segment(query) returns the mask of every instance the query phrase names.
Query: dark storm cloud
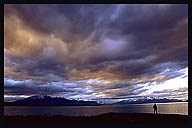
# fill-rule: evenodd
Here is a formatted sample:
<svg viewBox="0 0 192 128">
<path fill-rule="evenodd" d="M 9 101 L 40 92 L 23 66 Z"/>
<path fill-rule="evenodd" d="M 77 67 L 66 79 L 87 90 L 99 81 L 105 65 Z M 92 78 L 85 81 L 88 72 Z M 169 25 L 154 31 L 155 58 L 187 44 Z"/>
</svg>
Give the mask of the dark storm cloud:
<svg viewBox="0 0 192 128">
<path fill-rule="evenodd" d="M 74 42 L 81 43 L 81 41 L 87 39 L 91 34 L 95 32 L 91 45 L 94 45 L 94 41 L 95 35 L 97 39 L 96 43 L 100 43 L 106 37 L 114 39 L 125 38 L 125 48 L 121 52 L 120 56 L 104 56 L 104 58 L 100 55 L 94 57 L 89 60 L 91 62 L 100 62 L 104 60 L 113 59 L 117 60 L 122 59 L 133 59 L 146 57 L 152 54 L 157 56 L 156 61 L 160 59 L 166 61 L 175 61 L 182 58 L 186 60 L 187 33 L 187 20 L 188 16 L 187 10 L 187 5 L 10 5 L 6 5 L 5 12 L 8 12 L 13 8 L 15 12 L 10 13 L 16 13 L 27 25 L 31 26 L 35 30 L 51 34 L 53 33 L 60 38 L 66 36 L 67 40 L 71 40 L 65 42 Z M 129 49 L 129 40 L 130 36 L 133 37 L 134 42 L 131 44 L 133 48 Z M 176 55 L 176 58 L 168 56 L 164 56 L 167 52 L 167 50 L 172 54 Z M 180 35 L 179 40 L 175 39 L 170 40 L 171 37 L 176 35 L 176 34 Z M 173 45 L 177 45 L 181 45 L 179 49 L 175 50 Z M 186 22 L 178 26 L 179 23 L 184 21 L 182 20 L 186 20 Z M 77 50 L 75 45 L 71 47 L 73 50 Z M 186 45 L 183 49 L 183 45 Z M 112 16 L 116 14 L 117 12 L 116 16 Z M 182 29 L 182 33 L 180 32 Z"/>
<path fill-rule="evenodd" d="M 9 13 L 11 9 L 15 11 L 15 14 L 19 16 L 26 24 L 30 26 L 34 29 L 41 32 L 50 34 L 56 32 L 56 36 L 58 36 L 63 39 L 70 42 L 77 41 L 78 39 L 78 42 L 86 38 L 94 31 L 103 24 L 104 25 L 108 22 L 108 18 L 114 10 L 115 6 L 116 5 L 26 5 L 6 5 L 9 7 L 5 8 L 5 12 Z M 64 32 L 67 31 L 67 33 L 61 35 L 58 33 L 63 32 Z M 57 18 L 57 20 L 54 19 Z M 27 20 L 30 19 L 32 20 Z"/>
<path fill-rule="evenodd" d="M 28 95 L 39 94 L 43 94 L 54 95 L 54 94 L 62 92 L 63 93 L 70 92 L 70 90 L 66 90 L 65 88 L 59 88 L 55 86 L 49 84 L 45 84 L 34 81 L 29 80 L 23 81 L 21 79 L 21 81 L 9 79 L 5 79 L 4 82 L 4 93 L 8 95 Z"/>
<path fill-rule="evenodd" d="M 38 88 L 44 83 L 49 83 L 63 81 L 70 81 L 70 83 L 74 83 L 82 89 L 79 90 L 74 88 L 64 95 L 69 96 L 78 96 L 81 92 L 87 95 L 96 93 L 97 94 L 103 93 L 113 98 L 121 96 L 124 97 L 133 95 L 137 96 L 148 90 L 144 88 L 139 89 L 136 84 L 142 84 L 154 82 L 158 83 L 171 79 L 179 77 L 184 74 L 175 71 L 185 69 L 188 65 L 188 5 L 138 5 L 82 5 L 52 5 L 26 5 L 5 5 L 4 9 L 5 17 L 4 31 L 5 39 L 5 78 L 13 77 L 23 79 L 32 79 L 41 83 Z M 54 84 L 49 91 L 48 88 L 40 88 L 41 92 L 45 92 L 54 94 L 59 93 L 63 88 L 54 90 Z M 11 94 L 15 92 L 22 94 L 19 90 L 20 86 L 10 88 L 6 85 L 5 92 Z M 38 89 L 31 87 L 26 87 L 26 94 L 37 93 Z M 101 82 L 106 81 L 110 83 L 98 83 L 98 78 Z M 83 82 L 78 83 L 80 80 L 86 80 Z M 120 90 L 113 92 L 114 89 Z M 91 87 L 87 86 L 92 83 Z M 88 87 L 87 90 L 82 88 Z M 106 89 L 106 92 L 101 91 Z"/>
<path fill-rule="evenodd" d="M 66 66 L 63 64 L 57 63 L 57 62 L 53 60 L 48 58 L 44 58 L 43 56 L 31 57 L 24 58 L 22 57 L 12 55 L 6 52 L 5 53 L 5 65 L 9 67 L 14 67 L 14 72 L 18 72 L 22 74 L 23 75 L 30 76 L 41 77 L 43 76 L 45 81 L 59 81 L 67 79 L 68 77 L 65 72 L 67 72 Z M 9 73 L 8 75 L 10 75 Z M 19 77 L 21 77 L 20 75 Z M 43 80 L 42 78 L 41 80 Z M 5 74 L 6 76 L 6 73 Z"/>
</svg>

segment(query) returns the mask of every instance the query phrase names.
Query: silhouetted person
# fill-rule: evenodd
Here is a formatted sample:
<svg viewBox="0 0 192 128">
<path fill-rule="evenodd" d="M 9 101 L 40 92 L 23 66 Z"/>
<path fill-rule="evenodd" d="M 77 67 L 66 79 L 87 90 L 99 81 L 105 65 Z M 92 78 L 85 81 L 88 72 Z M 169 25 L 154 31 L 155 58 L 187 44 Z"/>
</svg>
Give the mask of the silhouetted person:
<svg viewBox="0 0 192 128">
<path fill-rule="evenodd" d="M 154 114 L 157 114 L 157 107 L 156 102 L 153 106 L 154 112 Z"/>
</svg>

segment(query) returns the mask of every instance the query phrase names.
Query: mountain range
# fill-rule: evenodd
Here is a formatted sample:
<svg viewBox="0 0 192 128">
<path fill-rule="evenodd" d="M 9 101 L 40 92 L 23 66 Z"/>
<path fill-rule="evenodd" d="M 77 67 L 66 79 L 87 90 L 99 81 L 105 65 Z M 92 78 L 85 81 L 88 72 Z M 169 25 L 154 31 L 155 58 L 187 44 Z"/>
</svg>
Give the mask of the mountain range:
<svg viewBox="0 0 192 128">
<path fill-rule="evenodd" d="M 152 98 L 154 99 L 150 99 L 145 98 L 145 99 L 131 100 L 124 100 L 119 102 L 113 103 L 116 104 L 132 104 L 147 103 L 158 103 L 173 102 L 182 102 L 182 100 L 174 99 L 169 99 L 165 98 L 161 99 L 156 99 Z"/>
<path fill-rule="evenodd" d="M 59 105 L 63 106 L 68 105 L 72 106 L 79 105 L 77 106 L 85 105 L 89 106 L 90 105 L 106 105 L 108 104 L 100 104 L 95 101 L 91 101 L 77 100 L 68 99 L 61 97 L 52 97 L 47 95 L 41 94 L 42 95 L 37 95 L 33 96 L 20 100 L 19 100 L 12 102 L 4 102 L 4 105 L 7 106 L 40 106 L 44 105 L 46 106 L 50 106 L 54 105 L 59 106 Z M 182 102 L 182 100 L 175 99 L 171 99 L 163 98 L 164 99 L 157 98 L 159 99 L 153 98 L 147 98 L 146 97 L 136 100 L 122 100 L 122 101 L 110 104 L 109 104 L 107 105 L 117 104 L 132 104 L 149 103 L 157 103 L 174 102 Z"/>
<path fill-rule="evenodd" d="M 12 102 L 4 102 L 4 105 L 30 105 L 34 106 L 43 105 L 99 105 L 98 103 L 94 101 L 90 101 L 76 100 L 72 100 L 60 97 L 52 97 L 47 95 L 41 94 L 42 95 L 37 95 L 26 98 L 25 99 L 19 100 Z"/>
</svg>

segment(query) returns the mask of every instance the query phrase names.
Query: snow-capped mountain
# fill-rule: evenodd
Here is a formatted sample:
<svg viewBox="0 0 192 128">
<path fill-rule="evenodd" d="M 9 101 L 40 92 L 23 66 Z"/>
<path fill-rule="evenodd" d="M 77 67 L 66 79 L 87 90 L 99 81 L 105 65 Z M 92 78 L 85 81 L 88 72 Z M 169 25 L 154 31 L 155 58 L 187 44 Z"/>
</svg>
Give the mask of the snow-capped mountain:
<svg viewBox="0 0 192 128">
<path fill-rule="evenodd" d="M 145 103 L 156 103 L 171 102 L 181 102 L 181 100 L 175 99 L 169 99 L 165 98 L 161 99 L 149 98 L 144 97 L 146 98 L 142 98 L 137 100 L 123 100 L 119 102 L 113 103 L 116 104 L 130 104 Z"/>
<path fill-rule="evenodd" d="M 44 99 L 50 97 L 50 96 L 43 94 L 39 94 L 41 95 L 37 95 L 29 97 L 29 99 Z"/>
<path fill-rule="evenodd" d="M 47 95 L 41 94 L 42 95 L 37 95 L 26 98 L 21 100 L 17 100 L 17 101 L 9 103 L 5 103 L 5 105 L 100 105 L 97 102 L 93 101 L 74 100 L 70 100 L 65 98 L 59 97 L 52 97 Z"/>
</svg>

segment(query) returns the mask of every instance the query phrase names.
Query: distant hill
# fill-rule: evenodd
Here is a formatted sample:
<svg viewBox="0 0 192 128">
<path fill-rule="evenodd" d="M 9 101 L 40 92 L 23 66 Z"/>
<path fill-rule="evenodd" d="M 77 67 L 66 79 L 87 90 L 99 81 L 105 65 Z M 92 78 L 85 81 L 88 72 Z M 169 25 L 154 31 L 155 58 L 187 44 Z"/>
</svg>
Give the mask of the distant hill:
<svg viewBox="0 0 192 128">
<path fill-rule="evenodd" d="M 98 103 L 94 101 L 90 101 L 76 100 L 70 100 L 65 98 L 59 97 L 52 97 L 47 95 L 43 95 L 43 94 L 41 95 L 37 95 L 33 96 L 20 100 L 18 100 L 14 102 L 4 102 L 4 105 L 7 106 L 15 105 L 18 106 L 23 105 L 25 106 L 29 105 L 34 106 L 47 105 L 45 106 L 50 105 L 99 105 Z"/>
<path fill-rule="evenodd" d="M 162 98 L 164 99 L 139 99 L 134 101 L 132 100 L 124 100 L 119 102 L 113 103 L 116 104 L 132 104 L 147 103 L 158 103 L 173 102 L 182 102 L 182 100 L 172 99 Z"/>
</svg>

